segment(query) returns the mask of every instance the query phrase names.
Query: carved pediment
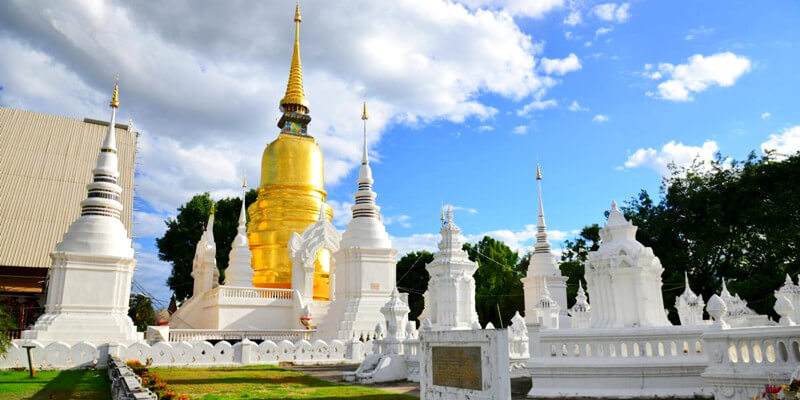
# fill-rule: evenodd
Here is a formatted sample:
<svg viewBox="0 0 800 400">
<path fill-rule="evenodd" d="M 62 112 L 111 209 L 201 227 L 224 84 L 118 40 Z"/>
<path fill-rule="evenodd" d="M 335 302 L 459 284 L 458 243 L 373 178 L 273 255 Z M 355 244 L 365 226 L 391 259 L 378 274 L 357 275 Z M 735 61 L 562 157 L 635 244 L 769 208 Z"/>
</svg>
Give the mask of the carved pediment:
<svg viewBox="0 0 800 400">
<path fill-rule="evenodd" d="M 322 212 L 319 220 L 307 228 L 302 235 L 293 233 L 289 240 L 288 245 L 289 253 L 293 262 L 298 262 L 304 266 L 312 266 L 318 251 L 323 248 L 329 249 L 332 253 L 338 251 L 341 238 L 341 236 L 334 226 L 326 218 Z"/>
</svg>

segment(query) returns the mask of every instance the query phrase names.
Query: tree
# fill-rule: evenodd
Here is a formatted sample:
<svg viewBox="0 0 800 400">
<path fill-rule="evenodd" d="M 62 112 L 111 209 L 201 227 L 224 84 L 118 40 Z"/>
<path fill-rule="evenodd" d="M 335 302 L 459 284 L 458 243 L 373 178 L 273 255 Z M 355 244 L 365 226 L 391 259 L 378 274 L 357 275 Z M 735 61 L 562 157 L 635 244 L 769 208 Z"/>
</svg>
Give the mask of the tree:
<svg viewBox="0 0 800 400">
<path fill-rule="evenodd" d="M 469 254 L 470 260 L 476 261 L 479 266 L 474 275 L 476 286 L 476 309 L 480 323 L 484 325 L 490 322 L 498 328 L 508 326 L 513 315 L 519 310 L 524 310 L 524 294 L 521 280 L 526 274 L 527 265 L 521 263 L 517 252 L 512 251 L 506 244 L 499 240 L 486 236 L 475 244 L 464 243 L 463 249 Z"/>
<path fill-rule="evenodd" d="M 15 320 L 11 314 L 6 311 L 5 306 L 0 305 L 0 357 L 6 354 L 7 350 L 11 343 L 10 335 L 5 334 L 17 329 L 17 326 Z"/>
<path fill-rule="evenodd" d="M 566 240 L 564 243 L 564 249 L 561 256 L 560 268 L 562 275 L 567 277 L 567 307 L 572 307 L 575 301 L 575 297 L 578 289 L 579 281 L 583 282 L 585 288 L 584 267 L 589 251 L 596 251 L 599 247 L 600 239 L 599 235 L 600 227 L 598 224 L 593 224 L 584 227 L 579 234 L 574 240 Z"/>
<path fill-rule="evenodd" d="M 424 300 L 423 293 L 427 290 L 429 275 L 425 267 L 428 264 L 433 261 L 433 254 L 425 250 L 406 254 L 397 262 L 396 269 L 397 282 L 396 285 L 399 291 L 404 293 L 408 293 L 409 306 L 410 310 L 409 315 L 409 320 L 417 320 L 424 307 Z"/>
<path fill-rule="evenodd" d="M 191 276 L 192 264 L 196 246 L 205 228 L 209 215 L 212 202 L 209 193 L 204 193 L 195 196 L 188 202 L 178 208 L 178 215 L 165 221 L 167 229 L 162 237 L 155 240 L 159 251 L 159 259 L 172 263 L 172 272 L 167 281 L 168 286 L 173 290 L 178 300 L 183 301 L 192 295 L 193 281 Z M 224 271 L 227 267 L 230 247 L 236 234 L 241 204 L 240 197 L 222 199 L 214 203 L 215 209 L 215 218 L 213 230 L 217 249 L 216 257 L 217 265 L 220 270 L 220 283 L 224 281 Z M 246 205 L 248 206 L 256 200 L 257 192 L 254 188 L 246 193 Z"/>
<path fill-rule="evenodd" d="M 145 331 L 147 327 L 155 324 L 155 312 L 150 298 L 142 294 L 131 294 L 128 315 L 136 326 L 138 331 Z"/>
<path fill-rule="evenodd" d="M 638 239 L 645 245 L 652 247 L 664 267 L 664 299 L 672 320 L 678 321 L 673 306 L 675 297 L 684 290 L 684 272 L 688 273 L 693 290 L 707 299 L 720 291 L 722 278 L 729 280 L 728 288 L 748 301 L 750 306 L 759 313 L 775 315 L 772 309 L 775 299 L 772 292 L 782 283 L 786 273 L 795 274 L 800 270 L 800 208 L 800 188 L 793 177 L 800 175 L 800 153 L 778 162 L 769 156 L 758 157 L 752 152 L 745 161 L 725 160 L 719 155 L 710 163 L 696 162 L 685 168 L 672 167 L 672 174 L 662 182 L 660 201 L 656 204 L 644 190 L 623 207 L 624 214 L 639 227 Z"/>
<path fill-rule="evenodd" d="M 800 153 L 777 162 L 772 156 L 757 157 L 752 152 L 745 161 L 725 159 L 719 155 L 712 162 L 696 162 L 685 168 L 671 167 L 671 174 L 663 180 L 658 201 L 654 201 L 648 192 L 643 190 L 620 207 L 628 220 L 638 227 L 637 238 L 643 245 L 651 247 L 663 266 L 663 298 L 672 323 L 678 323 L 674 299 L 684 291 L 684 273 L 688 274 L 692 289 L 706 300 L 720 291 L 722 279 L 727 279 L 729 291 L 741 296 L 757 313 L 773 315 L 774 290 L 781 285 L 786 274 L 795 275 L 800 271 L 800 211 L 800 187 L 793 180 L 800 172 Z M 564 274 L 570 278 L 568 292 L 575 289 L 572 276 L 582 276 L 587 251 L 596 250 L 599 243 L 598 225 L 586 227 L 575 241 L 566 241 L 561 267 Z M 574 292 L 568 299 L 573 300 Z"/>
</svg>

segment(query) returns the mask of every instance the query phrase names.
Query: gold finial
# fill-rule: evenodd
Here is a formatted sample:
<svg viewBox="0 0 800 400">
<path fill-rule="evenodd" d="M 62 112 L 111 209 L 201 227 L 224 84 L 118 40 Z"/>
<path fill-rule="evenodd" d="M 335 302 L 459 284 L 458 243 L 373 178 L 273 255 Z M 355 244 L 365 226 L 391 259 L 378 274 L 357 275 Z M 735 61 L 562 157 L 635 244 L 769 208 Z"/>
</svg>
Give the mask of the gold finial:
<svg viewBox="0 0 800 400">
<path fill-rule="evenodd" d="M 542 180 L 542 176 L 540 166 L 537 162 L 537 168 L 536 179 L 538 180 Z"/>
<path fill-rule="evenodd" d="M 299 34 L 301 18 L 299 3 L 297 3 L 295 15 L 294 19 L 295 23 L 295 33 L 294 46 L 286 92 L 284 98 L 280 101 L 281 110 L 285 112 L 293 112 L 308 113 L 309 104 L 304 93 L 302 66 L 300 55 Z"/>
<path fill-rule="evenodd" d="M 443 204 L 440 208 L 440 219 L 443 223 L 445 220 L 444 209 Z"/>
<path fill-rule="evenodd" d="M 243 171 L 243 180 L 242 187 L 245 188 L 247 187 L 246 174 L 246 168 L 244 168 Z"/>
<path fill-rule="evenodd" d="M 112 96 L 112 99 L 110 103 L 110 106 L 114 108 L 118 108 L 119 106 L 118 93 L 118 88 L 119 74 L 117 74 L 115 78 L 115 84 Z"/>
<path fill-rule="evenodd" d="M 213 199 L 211 202 L 210 213 L 211 215 L 215 214 L 215 209 Z"/>
<path fill-rule="evenodd" d="M 366 107 L 366 103 L 364 100 L 363 107 L 363 112 L 361 118 L 363 120 L 367 120 L 368 118 L 368 116 Z"/>
</svg>

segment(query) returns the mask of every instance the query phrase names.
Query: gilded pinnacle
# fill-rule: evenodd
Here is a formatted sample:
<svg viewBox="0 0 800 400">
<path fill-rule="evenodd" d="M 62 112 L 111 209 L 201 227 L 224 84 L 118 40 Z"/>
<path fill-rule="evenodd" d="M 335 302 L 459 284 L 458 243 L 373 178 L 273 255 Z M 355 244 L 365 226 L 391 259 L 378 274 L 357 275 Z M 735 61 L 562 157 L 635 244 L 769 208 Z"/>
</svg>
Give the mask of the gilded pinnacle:
<svg viewBox="0 0 800 400">
<path fill-rule="evenodd" d="M 302 66 L 300 54 L 299 35 L 301 17 L 298 3 L 296 7 L 296 11 L 294 19 L 295 23 L 295 33 L 294 46 L 290 70 L 289 78 L 286 91 L 284 98 L 280 101 L 281 110 L 285 112 L 299 112 L 304 114 L 308 112 L 309 105 L 304 92 Z"/>
<path fill-rule="evenodd" d="M 542 176 L 539 164 L 537 164 L 537 170 L 536 179 L 538 180 L 542 180 Z"/>
<path fill-rule="evenodd" d="M 363 120 L 367 120 L 368 118 L 368 116 L 366 106 L 366 102 L 364 102 L 363 105 L 363 110 L 361 118 Z"/>
<path fill-rule="evenodd" d="M 111 101 L 110 106 L 114 108 L 118 108 L 119 106 L 118 91 L 118 85 L 119 77 L 117 74 Z"/>
<path fill-rule="evenodd" d="M 246 168 L 244 168 L 243 171 L 243 180 L 242 187 L 245 188 L 247 187 L 246 174 Z"/>
<path fill-rule="evenodd" d="M 211 202 L 210 213 L 211 215 L 215 214 L 215 210 L 214 203 L 213 201 Z"/>
</svg>

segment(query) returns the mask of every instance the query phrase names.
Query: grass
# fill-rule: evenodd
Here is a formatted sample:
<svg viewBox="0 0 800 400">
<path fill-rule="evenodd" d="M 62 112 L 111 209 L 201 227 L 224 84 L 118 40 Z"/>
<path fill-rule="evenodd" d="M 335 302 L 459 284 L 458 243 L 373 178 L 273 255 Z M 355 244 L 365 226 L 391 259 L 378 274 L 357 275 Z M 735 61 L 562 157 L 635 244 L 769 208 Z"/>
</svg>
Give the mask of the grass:
<svg viewBox="0 0 800 400">
<path fill-rule="evenodd" d="M 358 386 L 352 386 L 326 381 L 300 373 L 272 366 L 253 366 L 251 367 L 195 369 L 180 369 L 154 368 L 153 370 L 167 382 L 171 390 L 179 394 L 186 394 L 193 400 L 270 399 L 305 399 L 328 400 L 355 399 L 374 400 L 399 400 L 416 399 L 416 397 L 392 393 L 376 389 Z"/>
<path fill-rule="evenodd" d="M 29 371 L 0 371 L 0 398 L 7 400 L 20 400 L 25 399 L 40 400 L 47 400 L 51 398 L 55 400 L 80 399 L 90 399 L 95 400 L 110 399 L 110 387 L 105 370 L 98 371 L 92 370 L 71 370 L 67 371 L 37 371 L 35 378 L 29 378 Z"/>
</svg>

